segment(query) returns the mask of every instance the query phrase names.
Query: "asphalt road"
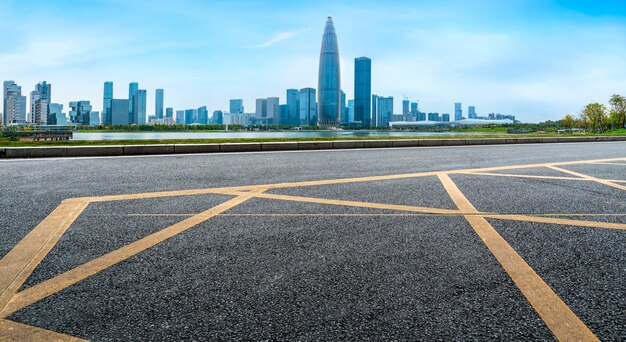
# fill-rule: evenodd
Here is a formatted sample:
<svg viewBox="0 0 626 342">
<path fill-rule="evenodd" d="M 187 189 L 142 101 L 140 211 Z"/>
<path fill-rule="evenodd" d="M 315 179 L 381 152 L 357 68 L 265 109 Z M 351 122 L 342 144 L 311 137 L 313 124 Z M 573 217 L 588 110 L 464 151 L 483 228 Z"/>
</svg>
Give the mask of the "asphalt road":
<svg viewBox="0 0 626 342">
<path fill-rule="evenodd" d="M 398 208 L 379 208 L 299 202 L 268 198 L 253 198 L 14 313 L 5 319 L 48 330 L 95 341 L 122 340 L 555 340 L 554 333 L 463 215 L 419 214 Z M 0 161 L 0 256 L 4 256 L 65 199 L 192 189 L 254 185 L 603 159 L 626 158 L 626 143 L 599 143 L 295 152 Z M 590 330 L 602 341 L 626 340 L 626 230 L 486 218 L 489 223 Z M 25 290 L 235 197 L 227 194 L 196 195 L 90 203 L 20 288 Z M 544 215 L 555 218 L 626 224 L 626 190 L 598 182 L 564 179 L 574 175 L 544 167 L 492 171 L 500 174 L 538 176 L 544 179 L 451 173 L 450 178 L 478 211 L 501 214 Z M 267 194 L 455 210 L 457 206 L 437 176 L 268 189 Z M 558 166 L 569 171 L 605 180 L 626 180 L 626 159 L 605 164 L 583 164 Z"/>
</svg>

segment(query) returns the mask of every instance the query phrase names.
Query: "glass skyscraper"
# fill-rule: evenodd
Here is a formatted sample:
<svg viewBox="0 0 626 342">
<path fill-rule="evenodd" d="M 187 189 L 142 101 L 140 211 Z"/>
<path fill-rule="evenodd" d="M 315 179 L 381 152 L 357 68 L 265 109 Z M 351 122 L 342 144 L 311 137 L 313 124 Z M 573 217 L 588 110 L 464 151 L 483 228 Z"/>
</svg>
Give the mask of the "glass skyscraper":
<svg viewBox="0 0 626 342">
<path fill-rule="evenodd" d="M 323 126 L 335 126 L 339 125 L 341 112 L 340 103 L 341 98 L 339 53 L 337 37 L 332 18 L 328 16 L 324 32 L 321 46 L 318 81 L 318 125 Z"/>
<path fill-rule="evenodd" d="M 155 117 L 161 120 L 164 116 L 164 90 L 162 89 L 156 89 L 155 96 Z"/>
<path fill-rule="evenodd" d="M 287 89 L 286 94 L 286 100 L 288 108 L 288 113 L 287 120 L 284 124 L 295 126 L 299 125 L 299 112 L 300 108 L 299 101 L 299 97 L 300 91 L 297 89 Z"/>
<path fill-rule="evenodd" d="M 455 103 L 455 121 L 459 121 L 463 119 L 462 103 Z"/>
<path fill-rule="evenodd" d="M 244 112 L 243 100 L 241 99 L 231 99 L 230 101 L 230 105 L 229 112 L 235 114 L 243 114 Z"/>
<path fill-rule="evenodd" d="M 304 88 L 300 90 L 299 101 L 300 111 L 299 118 L 301 126 L 315 126 L 317 123 L 317 111 L 316 94 L 316 90 L 312 88 Z"/>
<path fill-rule="evenodd" d="M 129 84 L 129 98 L 128 96 L 129 102 L 129 123 L 133 125 L 135 116 L 134 112 L 135 100 L 134 102 L 135 95 L 139 88 L 138 87 L 138 83 L 134 82 Z"/>
<path fill-rule="evenodd" d="M 363 127 L 368 127 L 372 126 L 371 118 L 372 114 L 371 107 L 371 59 L 365 57 L 355 58 L 355 79 L 354 102 L 354 116 L 353 120 L 356 122 L 361 122 Z"/>
<path fill-rule="evenodd" d="M 141 125 L 146 125 L 146 112 L 147 94 L 146 90 L 137 90 L 133 98 L 133 119 L 132 124 Z"/>
<path fill-rule="evenodd" d="M 104 85 L 103 103 L 102 120 L 104 125 L 112 125 L 112 111 L 113 89 L 113 82 L 105 82 Z"/>
</svg>

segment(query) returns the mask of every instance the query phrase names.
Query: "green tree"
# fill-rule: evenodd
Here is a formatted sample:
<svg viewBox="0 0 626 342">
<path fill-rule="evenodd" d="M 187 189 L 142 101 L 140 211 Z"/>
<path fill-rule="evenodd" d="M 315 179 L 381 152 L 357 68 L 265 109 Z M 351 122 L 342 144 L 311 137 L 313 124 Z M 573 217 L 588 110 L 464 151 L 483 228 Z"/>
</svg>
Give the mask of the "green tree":
<svg viewBox="0 0 626 342">
<path fill-rule="evenodd" d="M 586 106 L 581 113 L 581 117 L 586 121 L 593 131 L 598 132 L 604 131 L 608 123 L 609 118 L 607 109 L 604 105 L 597 103 L 591 103 Z"/>
<path fill-rule="evenodd" d="M 574 117 L 572 115 L 568 114 L 561 120 L 561 122 L 562 126 L 568 129 L 570 129 L 574 127 L 575 121 Z"/>
<path fill-rule="evenodd" d="M 611 98 L 609 102 L 611 106 L 611 112 L 610 116 L 612 122 L 618 126 L 618 127 L 623 128 L 626 126 L 626 97 L 616 94 L 614 94 Z"/>
</svg>

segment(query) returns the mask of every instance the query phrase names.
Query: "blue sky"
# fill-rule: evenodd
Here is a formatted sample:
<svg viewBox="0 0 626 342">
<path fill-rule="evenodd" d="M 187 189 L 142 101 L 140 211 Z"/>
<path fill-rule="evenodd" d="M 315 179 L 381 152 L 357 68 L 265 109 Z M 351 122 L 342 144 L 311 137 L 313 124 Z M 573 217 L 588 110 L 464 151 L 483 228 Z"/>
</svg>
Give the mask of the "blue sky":
<svg viewBox="0 0 626 342">
<path fill-rule="evenodd" d="M 517 115 L 520 120 L 530 122 L 561 118 L 565 113 L 578 113 L 587 102 L 605 102 L 614 93 L 626 94 L 626 6 L 620 1 L 541 1 L 537 0 L 481 1 L 322 1 L 78 0 L 31 1 L 1 0 L 0 5 L 0 78 L 16 80 L 29 93 L 40 80 L 53 83 L 53 101 L 65 104 L 73 100 L 91 100 L 97 111 L 102 107 L 102 82 L 115 81 L 115 98 L 127 98 L 128 82 L 138 81 L 142 89 L 148 89 L 148 115 L 154 111 L 154 88 L 165 88 L 165 105 L 180 109 L 207 106 L 210 110 L 227 109 L 229 98 L 243 98 L 246 111 L 254 111 L 254 98 L 278 96 L 284 101 L 286 88 L 317 87 L 319 49 L 326 16 L 333 15 L 338 35 L 342 70 L 342 87 L 351 99 L 353 95 L 353 58 L 368 55 L 373 61 L 373 93 L 395 97 L 397 113 L 403 96 L 419 100 L 422 111 L 452 113 L 454 101 L 476 106 L 479 113 L 498 112 Z"/>
</svg>

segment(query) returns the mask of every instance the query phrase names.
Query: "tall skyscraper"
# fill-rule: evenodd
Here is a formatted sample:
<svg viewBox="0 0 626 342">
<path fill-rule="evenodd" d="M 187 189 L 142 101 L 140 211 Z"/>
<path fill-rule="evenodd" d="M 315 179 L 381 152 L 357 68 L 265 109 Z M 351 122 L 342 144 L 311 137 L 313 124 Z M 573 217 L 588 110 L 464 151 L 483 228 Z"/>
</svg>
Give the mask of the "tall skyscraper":
<svg viewBox="0 0 626 342">
<path fill-rule="evenodd" d="M 132 124 L 141 125 L 146 125 L 146 114 L 147 94 L 146 90 L 137 90 L 133 98 L 133 113 L 132 111 L 133 117 Z"/>
<path fill-rule="evenodd" d="M 372 119 L 371 102 L 371 59 L 364 57 L 355 58 L 355 75 L 354 104 L 354 122 L 361 122 L 363 127 L 368 127 L 372 126 L 371 117 Z"/>
<path fill-rule="evenodd" d="M 410 115 L 411 117 L 410 106 L 410 101 L 407 99 L 403 99 L 402 104 L 402 112 L 403 120 L 405 121 L 409 121 Z"/>
<path fill-rule="evenodd" d="M 267 117 L 267 99 L 256 99 L 256 103 L 255 114 L 256 118 L 262 118 Z"/>
<path fill-rule="evenodd" d="M 281 105 L 279 105 L 279 125 L 289 125 L 290 123 L 289 116 L 290 110 L 289 105 L 285 104 Z"/>
<path fill-rule="evenodd" d="M 67 118 L 66 113 L 63 113 L 63 104 L 52 103 L 49 105 L 50 111 L 48 121 L 48 125 L 52 125 L 63 126 L 67 125 Z"/>
<path fill-rule="evenodd" d="M 125 99 L 111 99 L 111 121 L 110 125 L 115 126 L 126 125 L 130 125 L 129 106 L 129 100 Z"/>
<path fill-rule="evenodd" d="M 212 122 L 213 124 L 222 125 L 224 124 L 224 115 L 223 111 L 219 110 L 215 111 L 214 111 L 212 115 Z"/>
<path fill-rule="evenodd" d="M 340 72 L 339 54 L 337 37 L 332 17 L 328 17 L 324 31 L 321 45 L 318 82 L 318 125 L 323 126 L 336 126 L 340 124 L 340 118 L 341 112 L 340 103 L 341 99 Z"/>
<path fill-rule="evenodd" d="M 166 109 L 166 118 L 170 119 L 174 117 L 174 109 L 170 107 L 169 107 L 167 108 Z"/>
<path fill-rule="evenodd" d="M 346 100 L 346 96 L 344 91 L 342 89 L 340 92 L 341 96 L 340 97 L 340 123 L 344 123 L 347 122 L 347 112 L 346 108 L 347 108 Z"/>
<path fill-rule="evenodd" d="M 468 118 L 473 119 L 477 118 L 477 116 L 475 106 L 469 106 L 468 109 Z"/>
<path fill-rule="evenodd" d="M 48 123 L 49 107 L 49 103 L 47 99 L 40 98 L 35 101 L 31 120 L 32 124 L 41 125 L 47 125 Z"/>
<path fill-rule="evenodd" d="M 316 94 L 316 90 L 312 88 L 304 88 L 300 90 L 299 100 L 300 110 L 299 118 L 301 126 L 313 126 L 317 125 L 317 111 Z"/>
<path fill-rule="evenodd" d="M 197 113 L 198 111 L 198 124 L 205 124 L 205 125 L 209 123 L 208 112 L 207 107 L 205 106 L 201 106 L 203 107 L 198 108 Z"/>
<path fill-rule="evenodd" d="M 230 101 L 230 105 L 229 112 L 233 114 L 243 114 L 244 112 L 243 100 L 241 99 L 231 99 Z"/>
<path fill-rule="evenodd" d="M 198 110 L 196 109 L 187 109 L 189 110 L 185 110 L 185 116 L 184 114 L 185 119 L 184 123 L 188 125 L 193 124 L 197 124 L 198 122 Z"/>
<path fill-rule="evenodd" d="M 49 113 L 49 105 L 51 102 L 51 85 L 44 81 L 35 86 L 35 90 L 31 92 L 31 102 L 30 119 L 29 119 L 31 123 L 36 124 L 43 125 L 47 124 L 47 116 Z M 41 99 L 41 103 L 37 102 Z"/>
<path fill-rule="evenodd" d="M 104 125 L 112 125 L 112 111 L 113 89 L 113 82 L 105 82 L 104 85 L 103 99 L 103 103 L 102 120 Z"/>
<path fill-rule="evenodd" d="M 155 117 L 161 120 L 164 116 L 164 90 L 162 89 L 156 89 L 155 94 Z"/>
<path fill-rule="evenodd" d="M 348 103 L 348 122 L 355 122 L 354 116 L 355 108 L 355 100 L 349 100 Z"/>
<path fill-rule="evenodd" d="M 299 101 L 299 97 L 300 91 L 297 89 L 287 89 L 286 94 L 286 100 L 288 108 L 288 116 L 286 124 L 288 125 L 297 126 L 299 125 L 299 112 L 300 108 Z"/>
<path fill-rule="evenodd" d="M 26 121 L 26 96 L 22 96 L 21 89 L 14 81 L 3 81 L 3 125 L 7 126 L 17 124 L 24 124 Z"/>
<path fill-rule="evenodd" d="M 267 106 L 267 114 L 266 116 L 273 119 L 273 123 L 274 125 L 278 125 L 282 124 L 280 121 L 279 97 L 269 97 L 266 102 Z"/>
<path fill-rule="evenodd" d="M 462 103 L 455 103 L 455 121 L 459 121 L 463 119 Z"/>
<path fill-rule="evenodd" d="M 378 108 L 379 96 L 374 94 L 371 98 L 371 126 L 376 127 L 380 127 L 380 125 L 378 113 Z"/>
<path fill-rule="evenodd" d="M 136 92 L 138 91 L 138 84 L 137 82 L 133 82 L 129 84 L 129 93 L 128 97 L 129 101 L 129 121 L 131 125 L 132 123 L 133 125 L 135 116 L 134 112 L 135 100 L 134 102 Z"/>
<path fill-rule="evenodd" d="M 393 105 L 394 97 L 384 97 L 380 96 L 378 99 L 377 111 L 378 121 L 378 127 L 387 127 L 389 123 L 392 119 L 393 113 Z"/>
<path fill-rule="evenodd" d="M 180 125 L 185 124 L 185 111 L 183 110 L 177 110 L 176 113 L 175 123 Z"/>
<path fill-rule="evenodd" d="M 411 105 L 411 113 L 413 117 L 417 120 L 418 108 L 418 102 L 412 102 Z"/>
</svg>

